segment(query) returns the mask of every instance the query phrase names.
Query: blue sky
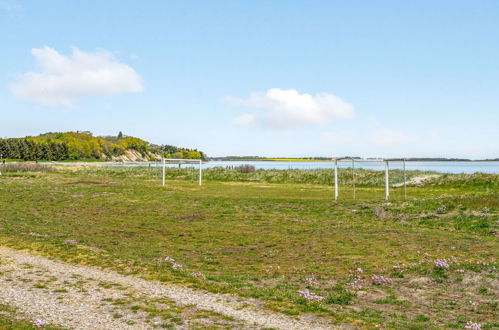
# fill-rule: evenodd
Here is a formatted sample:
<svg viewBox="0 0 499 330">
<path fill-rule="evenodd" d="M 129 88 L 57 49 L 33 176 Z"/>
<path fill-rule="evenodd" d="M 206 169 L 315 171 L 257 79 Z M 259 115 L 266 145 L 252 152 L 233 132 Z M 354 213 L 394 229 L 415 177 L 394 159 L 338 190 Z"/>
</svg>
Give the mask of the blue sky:
<svg viewBox="0 0 499 330">
<path fill-rule="evenodd" d="M 313 156 L 452 157 L 482 158 L 499 156 L 499 1 L 123 1 L 28 1 L 0 0 L 0 36 L 3 45 L 0 60 L 0 137 L 35 135 L 49 131 L 89 130 L 98 135 L 116 134 L 120 131 L 159 144 L 169 144 L 197 148 L 211 155 Z"/>
</svg>

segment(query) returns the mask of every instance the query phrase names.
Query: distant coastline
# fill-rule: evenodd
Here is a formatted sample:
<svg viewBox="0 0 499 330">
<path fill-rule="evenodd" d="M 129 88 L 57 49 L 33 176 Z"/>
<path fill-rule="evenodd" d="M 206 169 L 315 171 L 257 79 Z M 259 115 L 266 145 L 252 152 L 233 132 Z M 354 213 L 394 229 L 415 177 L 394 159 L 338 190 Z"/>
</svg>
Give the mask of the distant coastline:
<svg viewBox="0 0 499 330">
<path fill-rule="evenodd" d="M 286 157 L 271 157 L 249 156 L 224 156 L 222 157 L 208 157 L 207 161 L 275 161 L 306 162 L 329 161 L 333 158 L 329 157 Z M 442 162 L 447 161 L 451 162 L 460 161 L 468 161 L 472 162 L 489 161 L 499 161 L 499 158 L 489 159 L 483 159 L 475 160 L 463 158 L 436 158 L 414 157 L 406 158 L 404 160 L 411 161 L 437 161 Z M 345 159 L 364 160 L 375 159 L 373 158 L 366 158 L 346 156 L 338 157 L 336 159 Z M 385 158 L 389 160 L 394 158 Z"/>
<path fill-rule="evenodd" d="M 84 158 L 78 159 L 52 160 L 47 160 L 43 159 L 39 160 L 28 160 L 8 158 L 1 158 L 0 161 L 11 162 L 22 162 L 59 163 L 148 163 L 160 161 L 160 158 L 156 159 L 145 159 L 141 158 L 129 159 L 100 159 Z M 229 156 L 225 157 L 208 157 L 202 160 L 205 162 L 217 161 L 224 162 L 230 161 L 239 162 L 250 161 L 273 162 L 319 162 L 330 161 L 333 159 L 328 157 L 298 158 L 277 158 L 264 157 Z M 458 158 L 403 158 L 409 162 L 499 162 L 499 158 L 491 159 L 477 159 L 477 160 Z M 382 159 L 380 158 L 340 157 L 339 157 L 338 160 L 351 160 L 349 159 L 368 161 L 374 161 Z M 401 158 L 386 158 L 386 160 L 401 160 Z"/>
</svg>

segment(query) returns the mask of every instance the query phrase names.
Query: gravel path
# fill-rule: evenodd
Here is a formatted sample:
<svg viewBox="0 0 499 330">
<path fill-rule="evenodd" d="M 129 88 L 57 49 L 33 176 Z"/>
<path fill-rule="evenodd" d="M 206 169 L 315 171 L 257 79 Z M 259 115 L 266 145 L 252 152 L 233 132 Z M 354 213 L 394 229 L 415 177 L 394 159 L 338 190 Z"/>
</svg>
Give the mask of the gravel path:
<svg viewBox="0 0 499 330">
<path fill-rule="evenodd" d="M 321 329 L 329 329 L 333 327 L 314 320 L 296 319 L 264 310 L 253 301 L 226 294 L 215 294 L 174 285 L 167 285 L 131 276 L 126 276 L 110 271 L 98 268 L 65 263 L 0 246 L 0 302 L 15 307 L 32 319 L 39 318 L 46 322 L 74 329 L 146 329 L 164 326 L 165 322 L 178 328 L 206 327 L 215 325 L 234 328 Z"/>
</svg>

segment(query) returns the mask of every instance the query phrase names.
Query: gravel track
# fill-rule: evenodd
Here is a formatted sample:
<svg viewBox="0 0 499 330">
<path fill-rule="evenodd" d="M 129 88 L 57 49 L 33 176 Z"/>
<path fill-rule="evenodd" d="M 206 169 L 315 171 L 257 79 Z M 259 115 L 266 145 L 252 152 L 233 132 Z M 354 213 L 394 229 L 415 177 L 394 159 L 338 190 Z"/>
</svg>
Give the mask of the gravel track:
<svg viewBox="0 0 499 330">
<path fill-rule="evenodd" d="M 129 313 L 116 318 L 116 306 L 102 302 L 124 297 L 169 298 L 172 304 L 199 311 L 212 311 L 233 318 L 224 325 L 233 328 L 317 329 L 329 329 L 333 327 L 317 320 L 293 318 L 261 309 L 255 301 L 226 294 L 215 294 L 176 285 L 168 285 L 131 276 L 127 276 L 99 268 L 65 263 L 0 246 L 0 301 L 17 308 L 22 312 L 32 318 L 40 318 L 47 322 L 74 329 L 144 329 L 156 327 L 154 318 L 148 318 L 140 313 Z M 65 290 L 64 295 L 53 293 L 55 288 Z M 189 320 L 176 328 L 189 328 Z M 102 283 L 112 283 L 107 287 L 102 289 Z M 34 283 L 38 281 L 38 287 Z"/>
</svg>

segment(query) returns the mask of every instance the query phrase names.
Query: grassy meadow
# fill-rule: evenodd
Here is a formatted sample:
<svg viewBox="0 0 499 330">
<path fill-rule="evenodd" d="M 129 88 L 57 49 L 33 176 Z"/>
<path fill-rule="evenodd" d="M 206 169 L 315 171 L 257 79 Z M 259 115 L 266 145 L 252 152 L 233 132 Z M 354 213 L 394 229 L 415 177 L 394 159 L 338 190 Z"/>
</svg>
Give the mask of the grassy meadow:
<svg viewBox="0 0 499 330">
<path fill-rule="evenodd" d="M 333 202 L 332 172 L 327 170 L 259 170 L 246 173 L 233 169 L 216 168 L 205 170 L 203 187 L 197 185 L 196 169 L 167 169 L 167 186 L 161 187 L 160 168 L 94 167 L 64 168 L 44 165 L 18 166 L 2 169 L 0 180 L 0 245 L 29 250 L 58 259 L 112 268 L 121 272 L 218 292 L 226 292 L 259 299 L 267 308 L 290 315 L 310 314 L 314 317 L 328 319 L 333 325 L 349 324 L 355 327 L 409 328 L 414 329 L 443 328 L 462 328 L 470 321 L 481 323 L 482 329 L 498 328 L 498 280 L 497 276 L 499 201 L 499 175 L 480 174 L 466 175 L 443 175 L 418 186 L 408 185 L 406 201 L 401 187 L 393 187 L 390 202 L 384 201 L 384 173 L 360 169 L 355 172 L 355 201 L 350 169 L 340 169 L 340 201 Z M 402 171 L 393 170 L 390 184 L 399 184 L 403 179 Z M 407 174 L 408 179 L 429 173 L 412 171 Z M 175 259 L 174 263 L 165 261 L 166 257 Z"/>
</svg>

